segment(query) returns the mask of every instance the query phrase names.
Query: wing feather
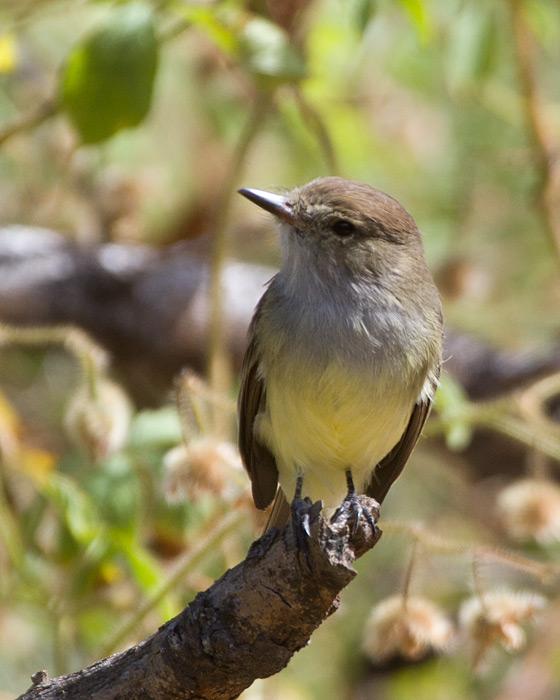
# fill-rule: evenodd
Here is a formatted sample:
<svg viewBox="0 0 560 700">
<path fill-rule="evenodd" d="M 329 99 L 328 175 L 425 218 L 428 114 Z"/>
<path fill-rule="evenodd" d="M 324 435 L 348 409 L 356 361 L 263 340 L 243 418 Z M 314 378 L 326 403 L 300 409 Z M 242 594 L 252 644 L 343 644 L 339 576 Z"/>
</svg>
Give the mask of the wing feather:
<svg viewBox="0 0 560 700">
<path fill-rule="evenodd" d="M 365 493 L 376 500 L 381 504 L 392 485 L 402 472 L 417 442 L 432 406 L 432 399 L 427 397 L 416 403 L 406 428 L 400 440 L 391 450 L 377 465 L 374 470 L 370 481 L 365 489 Z M 440 370 L 439 365 L 435 373 L 427 380 L 432 386 L 433 391 L 427 392 L 428 396 L 433 396 L 439 376 Z"/>
<path fill-rule="evenodd" d="M 254 501 L 257 508 L 264 509 L 271 503 L 276 494 L 278 481 L 278 473 L 275 458 L 265 445 L 258 441 L 254 433 L 254 423 L 257 415 L 266 409 L 266 391 L 264 381 L 259 372 L 259 359 L 256 341 L 253 333 L 245 354 L 241 374 L 241 385 L 238 403 L 239 427 L 239 448 L 242 460 L 252 482 L 252 492 Z"/>
<path fill-rule="evenodd" d="M 269 531 L 272 527 L 283 528 L 291 517 L 291 508 L 281 487 L 279 487 L 276 494 L 272 507 L 270 510 L 263 534 Z"/>
</svg>

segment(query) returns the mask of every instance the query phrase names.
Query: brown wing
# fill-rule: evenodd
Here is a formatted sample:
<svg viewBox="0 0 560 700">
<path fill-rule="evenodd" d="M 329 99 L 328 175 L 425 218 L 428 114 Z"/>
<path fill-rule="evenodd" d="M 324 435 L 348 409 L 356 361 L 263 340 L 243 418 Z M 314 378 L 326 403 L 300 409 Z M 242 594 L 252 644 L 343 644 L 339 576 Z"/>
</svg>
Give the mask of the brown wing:
<svg viewBox="0 0 560 700">
<path fill-rule="evenodd" d="M 425 400 L 415 405 L 407 426 L 400 440 L 384 458 L 378 463 L 374 470 L 370 481 L 366 488 L 365 493 L 376 500 L 381 504 L 395 480 L 399 477 L 411 454 L 421 433 L 422 429 L 431 409 L 432 400 Z M 434 389 L 437 384 L 437 379 L 439 375 L 439 367 L 433 379 Z"/>
<path fill-rule="evenodd" d="M 239 448 L 242 460 L 252 482 L 252 492 L 254 501 L 257 508 L 264 509 L 271 503 L 276 494 L 278 481 L 278 472 L 274 456 L 266 447 L 255 438 L 253 428 L 257 414 L 265 409 L 266 403 L 266 392 L 263 379 L 259 376 L 258 369 L 259 359 L 254 336 L 253 336 L 246 351 L 241 372 L 241 385 L 238 403 L 239 427 Z"/>
<path fill-rule="evenodd" d="M 263 534 L 267 532 L 274 527 L 282 528 L 288 521 L 291 516 L 291 509 L 289 504 L 281 487 L 280 486 L 277 490 L 272 507 L 270 510 Z"/>
</svg>

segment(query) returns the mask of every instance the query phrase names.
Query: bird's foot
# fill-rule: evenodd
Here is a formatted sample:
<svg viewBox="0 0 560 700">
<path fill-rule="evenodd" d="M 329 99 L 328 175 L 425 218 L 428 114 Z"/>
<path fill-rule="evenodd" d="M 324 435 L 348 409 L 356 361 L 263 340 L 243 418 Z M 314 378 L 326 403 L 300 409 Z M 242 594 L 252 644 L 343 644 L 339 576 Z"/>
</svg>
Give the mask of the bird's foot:
<svg viewBox="0 0 560 700">
<path fill-rule="evenodd" d="M 310 571 L 312 567 L 310 563 L 309 550 L 309 540 L 311 537 L 311 524 L 317 517 L 321 511 L 323 502 L 319 501 L 314 504 L 309 497 L 302 498 L 302 492 L 303 476 L 298 476 L 296 483 L 296 488 L 294 498 L 291 504 L 291 520 L 296 552 L 302 555 Z"/>
<path fill-rule="evenodd" d="M 357 532 L 361 518 L 364 518 L 373 530 L 375 530 L 375 521 L 371 512 L 368 508 L 364 507 L 356 491 L 353 480 L 351 471 L 349 468 L 346 472 L 347 489 L 347 494 L 342 504 L 335 512 L 331 519 L 332 522 L 336 522 L 342 519 L 346 522 L 351 536 L 355 536 Z"/>
<path fill-rule="evenodd" d="M 341 520 L 345 521 L 349 529 L 350 534 L 353 538 L 357 533 L 360 521 L 363 517 L 367 521 L 371 528 L 375 530 L 375 521 L 370 510 L 362 505 L 359 496 L 355 493 L 347 495 L 341 505 L 332 516 L 331 521 L 335 523 Z"/>
<path fill-rule="evenodd" d="M 296 496 L 291 504 L 291 520 L 296 552 L 303 557 L 309 570 L 312 569 L 310 561 L 309 550 L 309 540 L 311 537 L 311 524 L 318 516 L 322 509 L 322 502 L 318 501 L 314 503 L 308 497 L 304 498 Z"/>
</svg>

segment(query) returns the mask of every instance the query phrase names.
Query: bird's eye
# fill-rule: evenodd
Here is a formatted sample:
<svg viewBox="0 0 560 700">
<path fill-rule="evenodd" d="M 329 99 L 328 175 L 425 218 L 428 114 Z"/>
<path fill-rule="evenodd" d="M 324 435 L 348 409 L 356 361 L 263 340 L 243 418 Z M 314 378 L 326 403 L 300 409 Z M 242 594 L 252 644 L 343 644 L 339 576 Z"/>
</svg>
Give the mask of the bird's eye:
<svg viewBox="0 0 560 700">
<path fill-rule="evenodd" d="M 353 223 L 347 220 L 340 219 L 333 222 L 331 226 L 332 229 L 335 234 L 341 237 L 350 236 L 355 232 L 355 227 Z"/>
</svg>

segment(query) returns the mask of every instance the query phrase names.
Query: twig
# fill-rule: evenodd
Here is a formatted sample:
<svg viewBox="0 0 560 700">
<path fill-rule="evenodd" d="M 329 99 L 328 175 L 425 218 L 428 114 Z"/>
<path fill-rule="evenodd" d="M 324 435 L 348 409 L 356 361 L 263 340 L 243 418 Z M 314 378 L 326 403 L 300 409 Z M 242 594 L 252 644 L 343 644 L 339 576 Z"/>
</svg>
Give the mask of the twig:
<svg viewBox="0 0 560 700">
<path fill-rule="evenodd" d="M 295 85 L 293 89 L 297 105 L 302 117 L 315 136 L 323 153 L 329 173 L 333 175 L 340 173 L 339 165 L 335 149 L 327 127 L 320 113 L 308 102 L 299 86 Z"/>
<path fill-rule="evenodd" d="M 4 324 L 0 321 L 0 348 L 5 344 L 9 343 L 26 346 L 33 346 L 49 344 L 61 345 L 78 360 L 90 397 L 94 399 L 97 397 L 97 386 L 101 374 L 108 364 L 108 353 L 89 336 L 86 332 L 79 328 L 65 325 L 20 327 Z"/>
<path fill-rule="evenodd" d="M 537 198 L 538 207 L 548 234 L 554 247 L 559 264 L 560 262 L 560 166 L 558 156 L 558 146 L 552 139 L 544 117 L 544 107 L 536 84 L 534 60 L 534 48 L 532 38 L 524 17 L 524 10 L 522 0 L 509 0 L 513 28 L 514 44 L 523 105 L 526 116 L 526 122 L 533 145 L 533 150 L 539 175 Z"/>
<path fill-rule="evenodd" d="M 472 402 L 465 406 L 461 413 L 460 418 L 463 423 L 473 428 L 479 427 L 488 428 L 514 439 L 531 448 L 537 449 L 553 459 L 560 461 L 560 434 L 557 426 L 552 420 L 546 421 L 527 420 L 525 416 L 521 417 L 513 412 L 517 406 L 510 397 L 484 402 Z M 444 435 L 447 429 L 447 422 L 445 418 L 435 417 L 430 420 L 423 431 L 426 436 L 432 437 Z"/>
<path fill-rule="evenodd" d="M 481 563 L 478 551 L 475 549 L 473 553 L 471 565 L 474 593 L 478 599 L 485 614 L 488 614 L 488 609 L 485 596 L 484 587 L 482 582 L 481 567 Z"/>
<path fill-rule="evenodd" d="M 49 98 L 26 113 L 19 115 L 12 121 L 7 123 L 0 127 L 0 147 L 10 138 L 17 134 L 31 129 L 46 121 L 55 115 L 60 111 L 60 105 L 55 99 Z"/>
<path fill-rule="evenodd" d="M 261 128 L 270 107 L 272 96 L 267 93 L 259 93 L 235 148 L 228 171 L 215 205 L 216 214 L 213 227 L 210 275 L 210 329 L 208 359 L 208 373 L 212 390 L 217 394 L 227 393 L 231 373 L 228 364 L 224 331 L 222 276 L 226 255 L 226 235 L 231 201 L 250 146 Z M 214 427 L 219 434 L 222 416 L 215 410 Z"/>
<path fill-rule="evenodd" d="M 22 534 L 19 526 L 17 518 L 12 511 L 8 500 L 6 496 L 4 473 L 0 468 L 0 541 L 2 541 L 8 556 L 13 566 L 18 572 L 22 573 L 24 568 L 25 558 L 25 547 Z M 2 446 L 2 442 L 0 439 L 0 453 Z"/>
<path fill-rule="evenodd" d="M 443 554 L 460 556 L 469 554 L 478 563 L 484 559 L 496 561 L 517 570 L 526 572 L 545 582 L 560 575 L 560 566 L 555 562 L 540 562 L 499 547 L 482 544 L 472 544 L 443 538 L 425 529 L 420 523 L 384 522 L 383 527 L 385 534 L 401 534 L 412 538 L 426 548 Z"/>
<path fill-rule="evenodd" d="M 418 557 L 419 549 L 419 538 L 413 535 L 413 544 L 408 566 L 406 571 L 402 597 L 403 601 L 403 609 L 406 609 L 410 594 L 413 574 Z"/>
<path fill-rule="evenodd" d="M 236 412 L 236 402 L 226 395 L 213 392 L 203 379 L 191 370 L 187 369 L 183 371 L 177 382 L 176 393 L 176 403 L 183 434 L 183 439 L 187 444 L 194 436 L 208 434 L 212 428 L 210 421 L 210 409 L 217 409 L 227 416 L 233 416 Z"/>
</svg>

